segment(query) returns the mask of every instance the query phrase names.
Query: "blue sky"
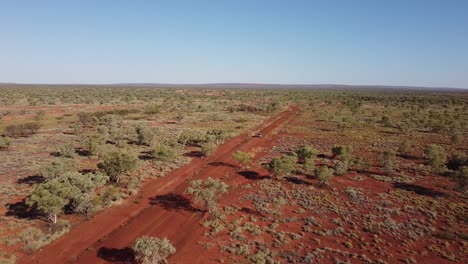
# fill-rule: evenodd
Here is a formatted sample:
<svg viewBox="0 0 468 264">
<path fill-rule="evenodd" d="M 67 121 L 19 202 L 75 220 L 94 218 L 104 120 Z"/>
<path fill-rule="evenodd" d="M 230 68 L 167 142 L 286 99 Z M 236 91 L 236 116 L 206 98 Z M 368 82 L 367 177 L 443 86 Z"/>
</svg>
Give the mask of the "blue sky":
<svg viewBox="0 0 468 264">
<path fill-rule="evenodd" d="M 190 83 L 224 82 L 372 84 L 458 87 L 468 88 L 468 1 L 395 0 L 391 1 L 378 0 L 358 1 L 343 0 L 313 1 L 238 0 L 142 1 L 107 0 L 91 1 L 4 0 L 0 2 L 0 82 L 49 83 L 108 83 L 131 82 Z"/>
</svg>

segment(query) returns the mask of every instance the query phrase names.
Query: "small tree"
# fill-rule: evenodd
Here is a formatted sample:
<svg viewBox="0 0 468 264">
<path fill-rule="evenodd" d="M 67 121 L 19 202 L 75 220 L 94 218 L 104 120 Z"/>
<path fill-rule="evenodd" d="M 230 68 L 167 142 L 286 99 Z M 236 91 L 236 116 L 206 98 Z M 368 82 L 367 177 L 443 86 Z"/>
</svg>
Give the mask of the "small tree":
<svg viewBox="0 0 468 264">
<path fill-rule="evenodd" d="M 86 148 L 89 152 L 90 155 L 100 155 L 103 148 L 106 142 L 106 138 L 102 135 L 100 134 L 96 134 L 87 138 L 85 142 Z"/>
<path fill-rule="evenodd" d="M 410 141 L 406 139 L 401 142 L 398 148 L 398 154 L 404 156 L 408 156 L 411 150 L 412 145 L 411 141 Z"/>
<path fill-rule="evenodd" d="M 226 131 L 221 129 L 213 129 L 209 131 L 208 130 L 207 134 L 212 137 L 213 137 L 216 144 L 217 145 L 219 145 L 228 135 Z"/>
<path fill-rule="evenodd" d="M 59 152 L 62 157 L 73 158 L 75 154 L 75 149 L 73 143 L 74 142 L 66 142 L 60 147 L 60 151 Z"/>
<path fill-rule="evenodd" d="M 333 169 L 328 168 L 326 165 L 323 165 L 318 168 L 317 168 L 315 173 L 318 180 L 321 185 L 328 185 L 329 181 L 329 180 L 333 175 Z"/>
<path fill-rule="evenodd" d="M 189 130 L 184 130 L 179 136 L 177 140 L 180 144 L 187 146 L 201 146 L 201 144 L 207 142 L 209 138 L 207 134 L 204 134 L 199 131 Z"/>
<path fill-rule="evenodd" d="M 203 203 L 206 209 L 211 212 L 214 207 L 219 196 L 227 192 L 229 187 L 229 185 L 220 180 L 209 177 L 206 181 L 198 180 L 194 180 L 190 181 L 190 186 L 185 190 L 188 194 L 192 195 L 197 203 Z"/>
<path fill-rule="evenodd" d="M 303 146 L 299 149 L 296 152 L 297 156 L 300 161 L 301 162 L 305 162 L 305 160 L 310 159 L 315 159 L 319 153 L 319 151 L 312 146 L 308 145 L 304 145 L 306 146 Z"/>
<path fill-rule="evenodd" d="M 72 159 L 64 158 L 60 158 L 53 160 L 51 163 L 44 166 L 39 169 L 39 174 L 48 180 L 58 178 L 62 176 L 67 173 L 72 172 L 78 169 L 78 165 L 76 161 Z"/>
<path fill-rule="evenodd" d="M 201 145 L 201 152 L 203 156 L 208 156 L 210 155 L 216 150 L 217 146 L 218 145 L 213 142 L 206 142 Z"/>
<path fill-rule="evenodd" d="M 315 159 L 313 158 L 309 158 L 305 159 L 302 165 L 303 169 L 306 174 L 313 174 L 313 173 L 315 169 Z"/>
<path fill-rule="evenodd" d="M 297 161 L 297 157 L 290 155 L 284 155 L 284 156 L 277 158 L 273 158 L 270 162 L 265 165 L 265 167 L 275 178 L 280 179 L 288 175 L 295 169 Z"/>
<path fill-rule="evenodd" d="M 8 149 L 9 148 L 11 144 L 11 140 L 7 137 L 0 137 L 0 151 L 4 151 Z"/>
<path fill-rule="evenodd" d="M 334 167 L 334 171 L 336 175 L 343 175 L 347 173 L 348 171 L 348 163 L 346 162 L 341 161 L 337 161 Z"/>
<path fill-rule="evenodd" d="M 144 236 L 137 239 L 133 245 L 132 249 L 135 253 L 136 259 L 139 263 L 146 264 L 156 264 L 167 263 L 167 258 L 175 253 L 176 249 L 170 242 L 167 238 L 160 238 L 154 237 Z"/>
<path fill-rule="evenodd" d="M 353 150 L 352 146 L 348 146 L 350 145 L 345 146 L 337 145 L 332 148 L 332 151 L 335 158 L 337 158 L 342 161 L 348 163 L 352 161 L 353 159 L 353 154 L 352 156 Z"/>
<path fill-rule="evenodd" d="M 158 146 L 151 152 L 152 157 L 157 160 L 162 161 L 169 161 L 174 159 L 176 155 L 173 149 L 173 147 L 163 144 L 162 144 Z"/>
<path fill-rule="evenodd" d="M 45 183 L 36 185 L 32 191 L 31 195 L 27 198 L 26 203 L 29 206 L 36 206 L 39 210 L 48 215 L 49 218 L 54 224 L 57 223 L 57 215 L 63 211 L 64 206 L 68 203 L 67 199 L 63 195 L 64 193 L 70 191 L 58 181 L 54 180 Z"/>
<path fill-rule="evenodd" d="M 386 150 L 381 153 L 379 158 L 379 162 L 382 167 L 382 168 L 385 173 L 385 174 L 389 175 L 393 174 L 396 168 L 396 162 L 395 164 L 396 159 L 396 155 L 395 151 L 390 150 Z"/>
<path fill-rule="evenodd" d="M 111 181 L 115 183 L 119 183 L 122 175 L 136 168 L 137 162 L 137 157 L 128 151 L 123 150 L 121 151 L 117 151 L 111 152 L 107 154 L 103 161 L 98 164 L 98 168 L 109 176 Z"/>
<path fill-rule="evenodd" d="M 359 157 L 354 160 L 353 164 L 356 171 L 361 172 L 368 170 L 371 166 L 370 162 L 366 159 L 361 157 Z"/>
<path fill-rule="evenodd" d="M 240 164 L 241 168 L 246 169 L 244 168 L 248 168 L 251 163 L 253 159 L 253 155 L 250 153 L 245 152 L 241 151 L 237 151 L 232 154 L 232 158 L 235 159 L 233 160 Z"/>
<path fill-rule="evenodd" d="M 153 141 L 154 137 L 154 133 L 152 129 L 145 125 L 141 124 L 135 127 L 135 131 L 137 135 L 137 140 L 139 144 L 144 145 L 148 145 L 149 147 Z"/>
<path fill-rule="evenodd" d="M 436 173 L 441 173 L 446 170 L 445 163 L 447 159 L 447 155 L 443 147 L 439 145 L 435 144 L 432 144 L 427 146 L 424 152 L 426 157 L 428 160 L 430 165 Z"/>
</svg>

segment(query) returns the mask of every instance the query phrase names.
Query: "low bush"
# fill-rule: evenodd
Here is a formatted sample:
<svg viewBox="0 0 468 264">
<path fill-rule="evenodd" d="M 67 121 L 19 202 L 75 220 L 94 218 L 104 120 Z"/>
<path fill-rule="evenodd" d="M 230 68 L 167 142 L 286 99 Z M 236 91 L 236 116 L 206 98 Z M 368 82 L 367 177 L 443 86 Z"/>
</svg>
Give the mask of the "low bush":
<svg viewBox="0 0 468 264">
<path fill-rule="evenodd" d="M 203 143 L 207 142 L 209 140 L 208 139 L 207 135 L 202 133 L 198 131 L 190 130 L 184 130 L 178 138 L 178 143 L 188 146 L 195 146 L 199 147 Z"/>
<path fill-rule="evenodd" d="M 206 157 L 207 156 L 211 155 L 217 148 L 217 144 L 213 142 L 206 142 L 201 145 L 201 151 L 202 155 Z"/>
<path fill-rule="evenodd" d="M 333 175 L 333 169 L 328 168 L 326 165 L 323 165 L 316 169 L 315 174 L 318 180 L 321 185 L 328 185 L 329 181 L 329 180 Z"/>
<path fill-rule="evenodd" d="M 297 157 L 295 156 L 289 155 L 285 155 L 281 157 L 274 158 L 268 163 L 264 165 L 265 167 L 275 178 L 280 179 L 286 176 L 287 176 L 295 169 L 297 161 Z"/>
<path fill-rule="evenodd" d="M 0 137 L 0 151 L 4 151 L 8 149 L 10 147 L 11 143 L 11 139 L 10 139 L 7 137 Z"/>
<path fill-rule="evenodd" d="M 151 145 L 154 139 L 154 131 L 149 127 L 145 125 L 141 124 L 135 127 L 135 131 L 137 135 L 137 140 L 139 144 L 144 145 Z"/>
<path fill-rule="evenodd" d="M 343 175 L 347 173 L 348 171 L 348 163 L 346 162 L 341 161 L 337 161 L 334 167 L 334 171 L 336 175 Z"/>
<path fill-rule="evenodd" d="M 136 260 L 140 263 L 145 264 L 154 264 L 167 263 L 167 258 L 175 253 L 176 249 L 167 238 L 160 238 L 154 237 L 144 236 L 137 239 L 133 244 L 132 248 L 135 253 Z"/>
<path fill-rule="evenodd" d="M 6 136 L 15 138 L 22 137 L 27 137 L 36 134 L 40 127 L 41 126 L 37 123 L 22 123 L 24 124 L 20 124 L 10 125 L 5 128 L 5 132 Z"/>
<path fill-rule="evenodd" d="M 75 160 L 71 159 L 61 158 L 59 158 L 54 160 L 50 163 L 46 165 L 41 167 L 39 170 L 39 174 L 45 178 L 46 179 L 54 179 L 60 177 L 69 172 L 72 172 L 77 170 L 78 168 L 78 164 Z"/>
<path fill-rule="evenodd" d="M 313 158 L 315 159 L 319 153 L 319 151 L 312 146 L 308 145 L 304 145 L 306 146 L 303 146 L 299 149 L 296 152 L 298 159 L 302 162 L 303 162 L 307 159 L 311 159 Z"/>
<path fill-rule="evenodd" d="M 232 154 L 232 158 L 233 158 L 235 162 L 239 163 L 242 168 L 248 168 L 253 159 L 253 155 L 249 153 L 241 151 L 237 151 Z"/>
<path fill-rule="evenodd" d="M 428 160 L 429 165 L 433 168 L 434 172 L 439 173 L 441 173 L 445 171 L 446 167 L 445 168 L 445 163 L 447 159 L 447 155 L 444 148 L 442 146 L 435 144 L 431 144 L 426 147 L 424 151 L 425 155 Z"/>
<path fill-rule="evenodd" d="M 176 154 L 173 147 L 163 144 L 161 144 L 151 151 L 151 155 L 155 160 L 164 161 L 168 161 L 173 160 L 176 156 Z"/>
<path fill-rule="evenodd" d="M 337 145 L 332 148 L 332 152 L 335 158 L 337 158 L 342 161 L 345 162 L 351 162 L 353 159 L 353 154 L 352 156 L 353 150 L 352 146 L 346 145 L 348 146 L 345 146 Z"/>
<path fill-rule="evenodd" d="M 62 157 L 73 158 L 75 154 L 75 149 L 73 143 L 74 142 L 66 142 L 60 147 L 60 151 L 59 152 Z"/>
<path fill-rule="evenodd" d="M 137 164 L 137 159 L 136 155 L 125 150 L 115 151 L 109 153 L 104 157 L 103 161 L 98 164 L 98 168 L 109 176 L 111 181 L 115 183 L 119 183 L 122 176 L 126 173 L 136 168 Z"/>
<path fill-rule="evenodd" d="M 393 174 L 397 166 L 396 165 L 396 154 L 394 151 L 390 150 L 386 150 L 381 153 L 379 157 L 379 163 L 381 167 L 382 165 L 382 170 L 383 170 L 385 174 L 389 175 Z"/>
<path fill-rule="evenodd" d="M 227 192 L 230 186 L 218 179 L 213 179 L 209 176 L 208 179 L 204 181 L 200 180 L 191 180 L 190 185 L 186 190 L 186 192 L 194 197 L 195 201 L 199 203 L 203 203 L 206 209 L 211 212 L 214 207 L 216 203 L 217 198 L 221 195 Z"/>
</svg>

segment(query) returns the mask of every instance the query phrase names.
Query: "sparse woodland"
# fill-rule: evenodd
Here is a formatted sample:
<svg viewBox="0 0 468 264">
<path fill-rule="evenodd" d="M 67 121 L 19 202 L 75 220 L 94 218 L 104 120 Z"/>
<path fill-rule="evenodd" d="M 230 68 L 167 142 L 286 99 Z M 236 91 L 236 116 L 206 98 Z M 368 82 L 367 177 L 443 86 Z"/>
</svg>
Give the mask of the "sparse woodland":
<svg viewBox="0 0 468 264">
<path fill-rule="evenodd" d="M 467 212 L 468 152 L 468 93 L 464 91 L 362 89 L 352 90 L 275 90 L 163 88 L 141 87 L 0 85 L 0 263 L 12 263 L 63 236 L 75 225 L 106 209 L 136 196 L 145 184 L 158 184 L 158 179 L 196 159 L 207 159 L 229 139 L 242 134 L 247 138 L 257 133 L 255 127 L 293 105 L 298 107 L 298 114 L 260 139 L 266 142 L 260 148 L 232 151 L 232 164 L 219 164 L 230 168 L 226 175 L 194 175 L 184 194 L 197 211 L 205 214 L 199 226 L 207 232 L 197 243 L 201 249 L 211 252 L 226 263 L 351 263 L 394 263 L 396 258 L 405 263 L 426 263 L 431 260 L 460 263 L 467 259 L 468 216 Z M 170 240 L 144 236 L 133 243 L 136 259 L 143 263 L 163 263 L 179 251 Z"/>
</svg>

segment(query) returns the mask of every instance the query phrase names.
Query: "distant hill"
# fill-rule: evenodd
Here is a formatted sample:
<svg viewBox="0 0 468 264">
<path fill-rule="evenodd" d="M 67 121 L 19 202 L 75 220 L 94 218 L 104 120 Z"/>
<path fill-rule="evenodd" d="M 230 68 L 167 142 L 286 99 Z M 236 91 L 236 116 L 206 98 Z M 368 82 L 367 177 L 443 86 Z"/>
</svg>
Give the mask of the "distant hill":
<svg viewBox="0 0 468 264">
<path fill-rule="evenodd" d="M 103 84 L 28 84 L 4 82 L 0 82 L 0 86 L 22 85 L 53 86 L 102 86 L 111 87 L 115 86 L 122 87 L 143 87 L 166 88 L 222 88 L 245 89 L 347 89 L 345 90 L 354 89 L 388 89 L 411 90 L 459 90 L 468 90 L 468 88 L 442 87 L 405 86 L 375 85 L 356 85 L 334 84 L 275 84 L 253 83 L 216 83 L 194 84 L 155 83 L 125 83 Z"/>
</svg>

